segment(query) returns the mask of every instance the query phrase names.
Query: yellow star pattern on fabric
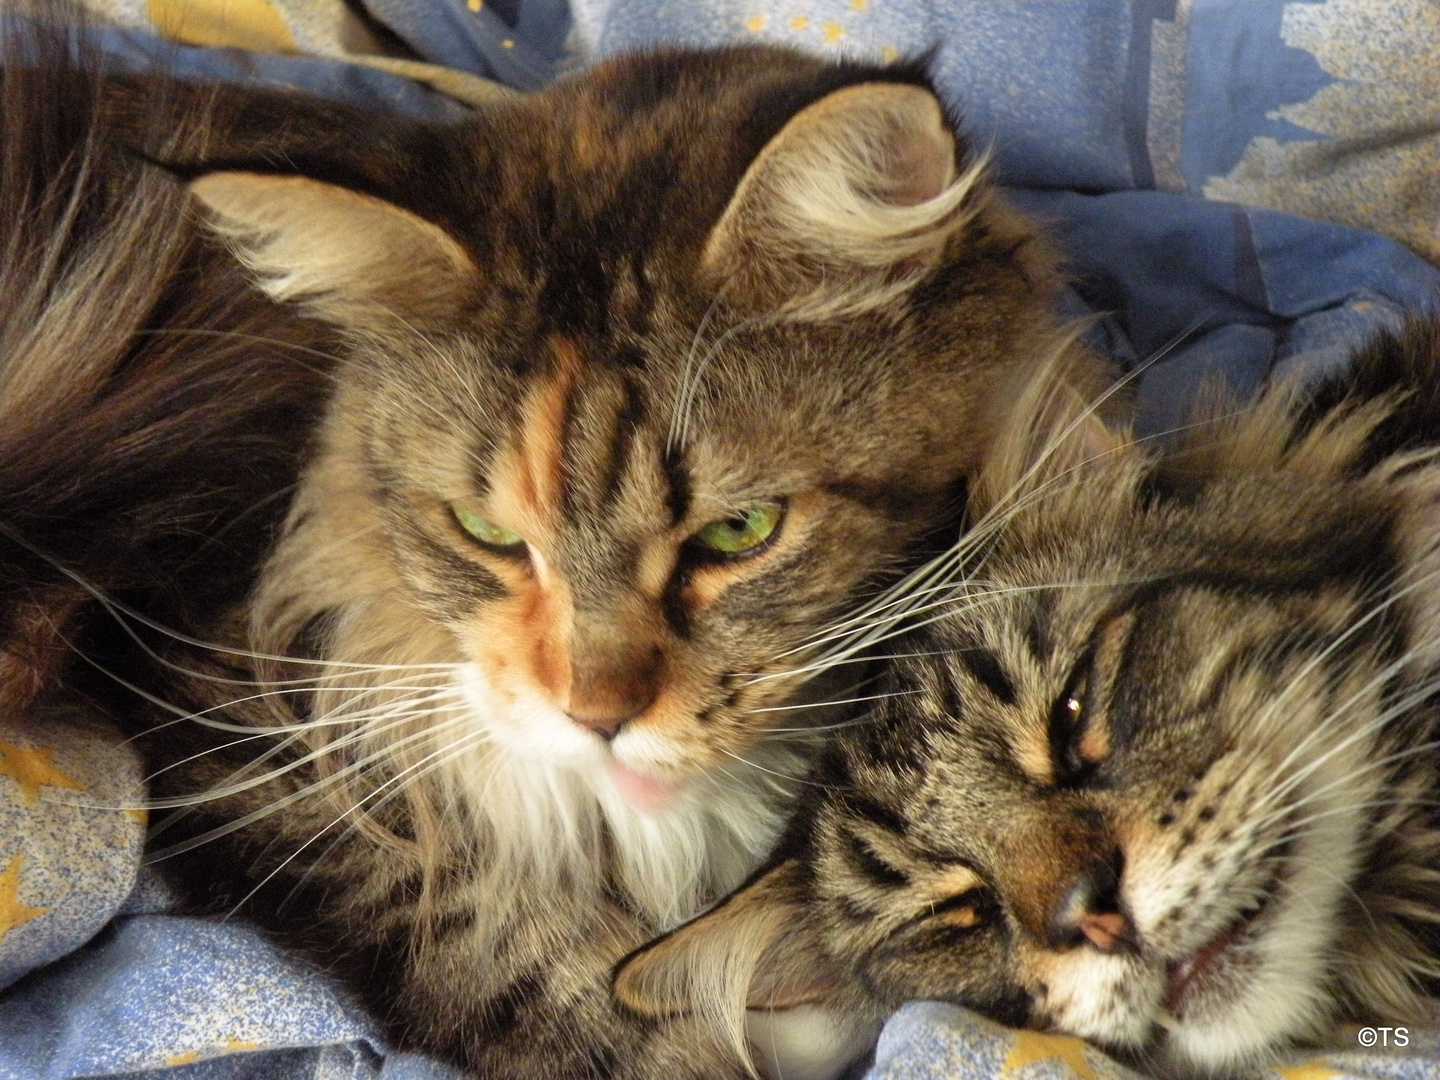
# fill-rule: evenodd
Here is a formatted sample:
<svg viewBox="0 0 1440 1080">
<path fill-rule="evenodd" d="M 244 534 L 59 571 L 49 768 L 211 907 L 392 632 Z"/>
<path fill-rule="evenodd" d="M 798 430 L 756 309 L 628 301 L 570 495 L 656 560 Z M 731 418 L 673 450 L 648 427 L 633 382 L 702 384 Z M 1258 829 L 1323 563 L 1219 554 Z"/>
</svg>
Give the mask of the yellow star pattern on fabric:
<svg viewBox="0 0 1440 1080">
<path fill-rule="evenodd" d="M 0 775 L 12 778 L 20 787 L 24 805 L 33 805 L 41 786 L 59 787 L 77 791 L 86 791 L 87 787 L 52 766 L 51 762 L 54 752 L 52 748 L 23 746 L 0 739 Z"/>
<path fill-rule="evenodd" d="M 0 941 L 4 940 L 12 930 L 25 923 L 46 913 L 49 909 L 25 904 L 19 899 L 20 873 L 24 858 L 24 853 L 17 853 L 0 873 Z"/>
<path fill-rule="evenodd" d="M 301 50 L 281 13 L 267 0 L 147 0 L 145 8 L 149 18 L 163 36 L 192 45 L 241 48 L 272 52 L 297 53 Z"/>
<path fill-rule="evenodd" d="M 1275 1067 L 1274 1071 L 1287 1080 L 1330 1080 L 1341 1075 L 1340 1071 L 1331 1067 L 1322 1060 L 1318 1059 L 1293 1066 Z"/>
<path fill-rule="evenodd" d="M 194 1063 L 227 1054 L 252 1051 L 260 1048 L 260 1043 L 254 1040 L 240 1039 L 228 1036 L 224 1042 L 201 1049 L 192 1049 L 169 1055 L 164 1059 L 167 1066 L 176 1066 Z"/>
<path fill-rule="evenodd" d="M 1083 1040 L 1071 1036 L 1047 1034 L 1030 1031 L 1017 1031 L 1015 1041 L 1002 1067 L 1002 1074 L 1008 1075 L 1031 1064 L 1054 1059 L 1058 1059 L 1068 1066 L 1073 1073 L 1088 1080 L 1097 1080 L 1096 1075 L 1090 1065 L 1085 1053 L 1087 1045 Z"/>
<path fill-rule="evenodd" d="M 845 28 L 834 22 L 827 22 L 823 28 L 825 44 L 833 44 L 846 34 Z"/>
</svg>

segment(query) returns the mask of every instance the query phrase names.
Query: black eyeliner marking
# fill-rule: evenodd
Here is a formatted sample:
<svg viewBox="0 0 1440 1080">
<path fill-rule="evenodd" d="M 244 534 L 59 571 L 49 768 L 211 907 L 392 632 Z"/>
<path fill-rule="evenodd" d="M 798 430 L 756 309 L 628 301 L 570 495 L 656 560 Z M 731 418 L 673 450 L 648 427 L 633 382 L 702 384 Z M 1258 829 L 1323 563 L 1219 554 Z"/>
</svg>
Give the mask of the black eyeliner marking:
<svg viewBox="0 0 1440 1080">
<path fill-rule="evenodd" d="M 667 506 L 671 515 L 671 526 L 678 526 L 689 513 L 692 496 L 690 477 L 681 452 L 666 449 L 662 464 L 668 487 L 667 498 Z"/>
<path fill-rule="evenodd" d="M 977 917 L 977 927 L 985 918 L 985 897 L 980 887 L 972 887 L 939 903 L 929 906 L 925 914 L 930 917 L 954 910 L 969 908 L 973 910 Z"/>
<path fill-rule="evenodd" d="M 683 567 L 679 567 L 672 574 L 661 597 L 661 609 L 667 623 L 679 639 L 689 639 L 691 632 L 690 614 L 682 595 L 689 582 L 689 574 Z"/>
</svg>

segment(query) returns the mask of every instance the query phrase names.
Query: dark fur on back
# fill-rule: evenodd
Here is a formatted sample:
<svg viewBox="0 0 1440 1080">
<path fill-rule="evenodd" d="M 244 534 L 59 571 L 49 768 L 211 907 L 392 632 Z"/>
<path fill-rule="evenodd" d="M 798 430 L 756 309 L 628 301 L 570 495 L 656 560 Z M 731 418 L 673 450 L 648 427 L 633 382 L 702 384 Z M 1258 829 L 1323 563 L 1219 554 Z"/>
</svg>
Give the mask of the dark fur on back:
<svg viewBox="0 0 1440 1080">
<path fill-rule="evenodd" d="M 198 230 L 182 184 L 118 145 L 102 114 L 103 81 L 87 60 L 77 31 L 60 30 L 41 13 L 39 21 L 5 21 L 0 76 L 0 704 L 14 716 L 36 695 L 55 688 L 62 669 L 74 667 L 68 645 L 87 631 L 99 594 L 126 602 L 175 629 L 198 626 L 205 611 L 243 596 L 284 506 L 305 442 L 304 433 L 327 390 L 329 332 L 258 295 L 228 253 Z M 204 101 L 195 99 L 189 116 L 174 116 L 165 138 L 181 148 L 203 124 Z"/>
<path fill-rule="evenodd" d="M 1364 403 L 1390 394 L 1398 397 L 1394 405 L 1366 439 L 1363 450 L 1353 460 L 1352 471 L 1360 475 L 1375 467 L 1384 457 L 1401 452 L 1440 445 L 1440 322 L 1415 318 L 1401 334 L 1386 331 L 1358 352 L 1350 369 L 1333 374 L 1306 394 L 1306 403 L 1297 415 L 1296 428 L 1297 437 L 1311 430 L 1316 423 L 1344 405 Z"/>
</svg>

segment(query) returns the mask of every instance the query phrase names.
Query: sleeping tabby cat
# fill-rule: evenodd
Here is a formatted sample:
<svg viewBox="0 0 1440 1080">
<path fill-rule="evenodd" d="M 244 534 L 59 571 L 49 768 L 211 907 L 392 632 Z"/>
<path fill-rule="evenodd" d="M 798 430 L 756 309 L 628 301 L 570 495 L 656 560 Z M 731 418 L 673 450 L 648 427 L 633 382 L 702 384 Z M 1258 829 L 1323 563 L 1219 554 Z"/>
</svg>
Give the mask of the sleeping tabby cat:
<svg viewBox="0 0 1440 1080">
<path fill-rule="evenodd" d="M 766 869 L 714 910 L 630 958 L 617 973 L 618 996 L 643 1015 L 673 1015 L 708 1006 L 740 1042 L 740 1010 L 818 1006 L 839 1031 L 862 1029 L 910 998 L 952 1000 L 1009 1023 L 1070 1032 L 1171 1075 L 1236 1073 L 1291 1043 L 1320 1037 L 1340 1019 L 1399 1024 L 1431 1017 L 1440 964 L 1440 780 L 1440 457 L 1440 336 L 1432 322 L 1363 350 L 1352 373 L 1304 394 L 1277 387 L 1254 407 L 1217 412 L 1163 453 L 1109 430 L 1065 391 L 1036 390 L 1027 415 L 1000 439 L 976 491 L 971 564 L 944 617 L 912 636 L 879 692 L 889 695 L 864 722 L 841 731 L 820 765 L 795 821 Z"/>
<path fill-rule="evenodd" d="M 224 910 L 240 903 L 359 988 L 404 1045 L 440 1054 L 486 1077 L 743 1076 L 744 1063 L 690 1021 L 644 1022 L 613 1006 L 606 988 L 616 959 L 734 887 L 768 850 L 825 704 L 856 696 L 863 668 L 850 662 L 920 591 L 889 599 L 883 590 L 954 540 L 965 481 L 1019 387 L 1060 347 L 1077 386 L 1096 379 L 1096 362 L 1056 341 L 1049 258 L 1030 230 L 997 201 L 918 68 L 826 63 L 772 48 L 662 53 L 610 63 L 530 98 L 499 102 L 461 125 L 440 126 L 253 92 L 224 92 L 211 104 L 204 153 L 172 163 L 266 293 L 340 329 L 348 341 L 315 451 L 253 597 L 199 634 L 224 650 L 141 634 L 164 665 L 141 680 L 144 658 L 116 643 L 107 661 L 195 720 L 183 725 L 132 701 L 161 806 L 183 807 L 156 838 L 190 893 Z M 149 113 L 143 86 L 115 97 L 121 118 Z"/>
</svg>

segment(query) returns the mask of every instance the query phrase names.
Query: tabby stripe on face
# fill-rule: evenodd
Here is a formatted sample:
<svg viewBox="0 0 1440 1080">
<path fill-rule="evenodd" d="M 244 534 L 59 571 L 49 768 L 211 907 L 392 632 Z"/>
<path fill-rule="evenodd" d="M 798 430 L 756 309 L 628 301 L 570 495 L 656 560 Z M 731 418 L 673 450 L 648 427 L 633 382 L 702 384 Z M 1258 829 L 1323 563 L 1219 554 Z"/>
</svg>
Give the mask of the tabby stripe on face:
<svg viewBox="0 0 1440 1080">
<path fill-rule="evenodd" d="M 612 506 L 620 495 L 622 484 L 629 462 L 635 435 L 643 422 L 645 411 L 644 399 L 637 381 L 626 373 L 622 378 L 624 393 L 624 402 L 617 414 L 609 461 L 607 465 L 601 500 L 601 508 Z"/>
<path fill-rule="evenodd" d="M 477 563 L 463 557 L 418 529 L 405 529 L 422 554 L 435 568 L 437 577 L 444 582 L 443 592 L 427 590 L 428 598 L 437 605 L 444 618 L 461 618 L 473 614 L 477 606 L 502 598 L 508 593 L 499 578 Z"/>
<path fill-rule="evenodd" d="M 1017 700 L 1015 686 L 1001 665 L 996 653 L 979 647 L 959 650 L 956 655 L 969 673 L 1004 705 L 1013 706 Z"/>
<path fill-rule="evenodd" d="M 662 467 L 668 487 L 666 502 L 671 515 L 671 527 L 678 526 L 689 514 L 693 492 L 688 468 L 683 457 L 683 451 L 667 448 L 663 453 Z"/>
<path fill-rule="evenodd" d="M 443 594 L 432 592 L 427 596 L 445 618 L 460 618 L 472 614 L 477 606 L 504 597 L 508 592 L 499 578 L 477 562 L 466 558 L 439 541 L 415 523 L 413 506 L 408 501 L 388 487 L 381 486 L 378 493 L 395 529 L 403 535 L 432 567 L 437 577 L 446 583 Z"/>
<path fill-rule="evenodd" d="M 1032 654 L 1037 660 L 1044 661 L 1049 659 L 1052 650 L 1047 640 L 1047 630 L 1051 621 L 1054 598 L 1042 592 L 1032 598 L 1032 616 L 1025 626 L 1025 640 Z"/>
<path fill-rule="evenodd" d="M 864 839 L 847 831 L 846 838 L 848 851 L 851 857 L 852 867 L 875 884 L 889 888 L 902 888 L 908 886 L 910 882 L 908 875 L 881 859 Z"/>
<path fill-rule="evenodd" d="M 868 797 L 853 793 L 846 793 L 841 800 L 847 811 L 899 837 L 907 836 L 909 826 L 908 821 L 896 811 Z"/>
</svg>

